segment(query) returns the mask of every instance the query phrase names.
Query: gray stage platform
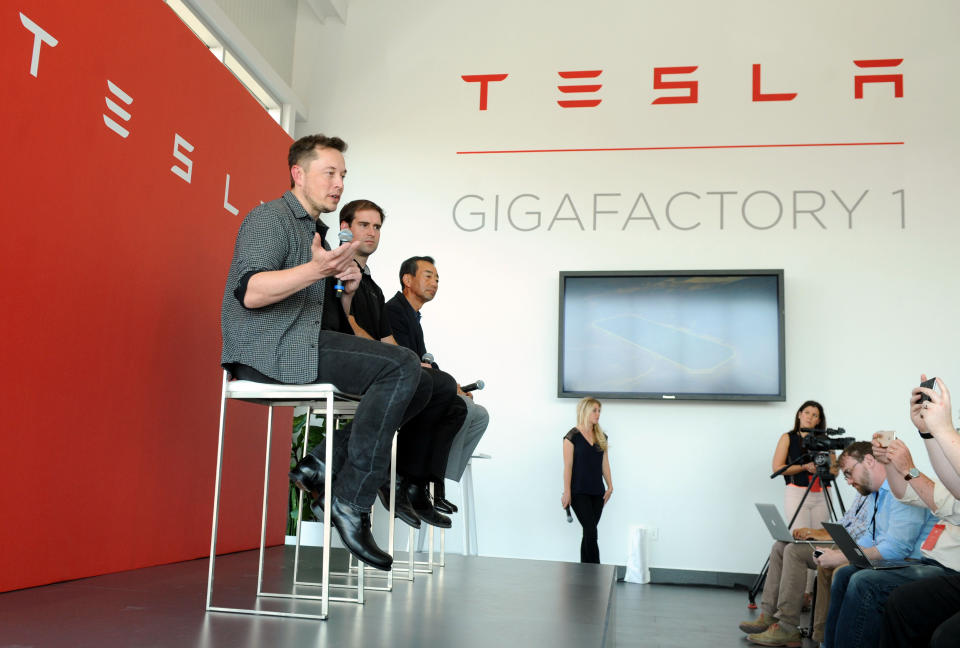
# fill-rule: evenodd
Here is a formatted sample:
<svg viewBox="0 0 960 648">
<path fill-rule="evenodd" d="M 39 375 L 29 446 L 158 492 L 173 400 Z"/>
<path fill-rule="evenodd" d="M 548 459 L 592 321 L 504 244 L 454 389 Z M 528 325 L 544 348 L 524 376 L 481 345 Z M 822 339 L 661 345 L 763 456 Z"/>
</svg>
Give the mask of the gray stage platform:
<svg viewBox="0 0 960 648">
<path fill-rule="evenodd" d="M 204 612 L 207 560 L 196 560 L 0 594 L 0 648 L 62 646 L 85 648 L 194 646 L 198 648 L 325 647 L 389 646 L 393 648 L 454 646 L 465 648 L 516 645 L 556 648 L 614 645 L 615 574 L 612 566 L 447 555 L 446 566 L 430 574 L 417 574 L 414 582 L 395 580 L 393 592 L 367 592 L 365 604 L 332 603 L 328 622 Z M 256 551 L 218 557 L 214 605 L 252 604 L 256 585 Z M 270 549 L 266 569 L 270 579 L 282 577 L 292 562 L 292 546 Z M 263 608 L 289 610 L 289 603 L 279 599 L 261 599 Z M 317 612 L 320 604 L 299 604 L 301 611 Z"/>
</svg>

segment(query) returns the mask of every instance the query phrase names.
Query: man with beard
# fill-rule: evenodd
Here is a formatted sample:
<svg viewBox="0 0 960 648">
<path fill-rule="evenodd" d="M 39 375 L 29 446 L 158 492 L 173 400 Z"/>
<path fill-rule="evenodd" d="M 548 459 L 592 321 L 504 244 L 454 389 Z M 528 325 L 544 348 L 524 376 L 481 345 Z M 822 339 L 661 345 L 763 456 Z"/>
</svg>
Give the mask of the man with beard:
<svg viewBox="0 0 960 648">
<path fill-rule="evenodd" d="M 871 560 L 918 560 L 918 565 L 888 570 L 859 569 L 849 564 L 836 570 L 831 588 L 831 599 L 825 630 L 825 643 L 828 648 L 846 648 L 856 646 L 877 646 L 881 629 L 880 610 L 890 590 L 902 583 L 926 576 L 928 570 L 938 570 L 943 568 L 922 563 L 921 546 L 933 528 L 935 519 L 928 510 L 906 505 L 892 494 L 887 479 L 886 466 L 864 447 L 852 444 L 841 453 L 838 462 L 843 475 L 852 486 L 863 495 L 872 495 L 874 513 L 871 531 L 864 535 L 859 542 L 865 556 Z M 847 561 L 838 549 L 826 549 L 816 561 L 822 567 L 837 567 Z"/>
<path fill-rule="evenodd" d="M 806 543 L 789 543 L 777 541 L 773 545 L 770 553 L 768 570 L 762 594 L 760 617 L 742 622 L 739 626 L 750 642 L 760 645 L 786 645 L 800 641 L 800 628 L 804 588 L 807 578 L 808 570 L 817 568 L 814 558 L 814 546 Z M 856 541 L 871 530 L 873 517 L 872 498 L 859 493 L 839 522 Z M 833 571 L 829 569 L 818 572 L 816 605 L 813 616 L 813 639 L 819 643 L 822 638 L 830 596 L 829 588 Z M 831 540 L 826 529 L 798 528 L 793 530 L 793 537 L 798 540 Z M 870 443 L 857 442 L 864 453 L 870 450 Z"/>
</svg>

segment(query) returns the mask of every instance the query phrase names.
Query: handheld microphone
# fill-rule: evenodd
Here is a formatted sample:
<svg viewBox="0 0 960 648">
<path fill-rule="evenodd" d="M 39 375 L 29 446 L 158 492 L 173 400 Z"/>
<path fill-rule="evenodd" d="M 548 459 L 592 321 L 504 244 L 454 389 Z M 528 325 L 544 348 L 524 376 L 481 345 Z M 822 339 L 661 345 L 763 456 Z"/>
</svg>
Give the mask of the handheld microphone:
<svg viewBox="0 0 960 648">
<path fill-rule="evenodd" d="M 484 380 L 478 380 L 473 383 L 466 385 L 460 387 L 463 392 L 468 392 L 476 390 L 482 390 L 485 386 Z"/>
<path fill-rule="evenodd" d="M 573 519 L 571 512 L 570 506 L 565 507 L 567 521 L 568 523 L 572 523 Z"/>
<path fill-rule="evenodd" d="M 434 362 L 434 357 L 431 353 L 427 352 L 422 355 L 421 361 L 428 364 L 433 364 Z"/>
<path fill-rule="evenodd" d="M 344 228 L 339 231 L 338 238 L 340 240 L 341 244 L 349 242 L 353 240 L 353 235 L 351 230 Z M 338 277 L 334 286 L 335 293 L 338 298 L 342 297 L 344 287 L 340 279 Z M 318 220 L 318 229 L 319 227 L 319 218 Z"/>
</svg>

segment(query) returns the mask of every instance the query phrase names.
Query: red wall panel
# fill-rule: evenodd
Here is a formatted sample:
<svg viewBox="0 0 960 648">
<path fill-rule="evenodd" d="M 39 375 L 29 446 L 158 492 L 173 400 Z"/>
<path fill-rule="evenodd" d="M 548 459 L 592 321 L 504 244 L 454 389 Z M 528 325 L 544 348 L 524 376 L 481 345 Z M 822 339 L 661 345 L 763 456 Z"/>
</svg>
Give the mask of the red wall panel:
<svg viewBox="0 0 960 648">
<path fill-rule="evenodd" d="M 274 199 L 289 186 L 285 161 L 290 138 L 162 2 L 92 2 L 19 0 L 0 9 L 0 76 L 6 96 L 0 107 L 3 141 L 0 261 L 6 296 L 0 338 L 3 373 L 0 466 L 0 591 L 202 556 L 208 551 L 219 409 L 220 300 L 237 228 L 243 215 L 261 200 Z M 258 545 L 266 409 L 238 404 L 229 417 L 220 547 L 225 552 Z M 282 541 L 290 415 L 277 415 L 271 486 L 271 542 Z M 189 183 L 170 169 L 188 165 L 173 155 L 177 134 L 191 145 Z M 124 138 L 106 125 L 105 115 L 129 133 Z M 240 211 L 236 216 L 225 207 L 225 186 L 229 173 L 229 203 Z M 129 116 L 108 108 L 108 98 Z"/>
</svg>

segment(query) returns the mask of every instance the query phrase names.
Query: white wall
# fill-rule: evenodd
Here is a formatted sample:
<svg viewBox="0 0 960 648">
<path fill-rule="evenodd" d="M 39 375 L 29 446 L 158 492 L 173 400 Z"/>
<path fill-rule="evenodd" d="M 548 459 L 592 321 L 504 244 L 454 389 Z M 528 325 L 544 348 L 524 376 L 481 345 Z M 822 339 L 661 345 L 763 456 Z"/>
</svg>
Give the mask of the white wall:
<svg viewBox="0 0 960 648">
<path fill-rule="evenodd" d="M 489 386 L 478 397 L 492 412 L 492 423 L 479 449 L 495 457 L 475 467 L 482 555 L 578 560 L 579 526 L 566 524 L 561 509 L 561 436 L 573 425 L 575 401 L 556 398 L 558 281 L 559 270 L 783 268 L 786 276 L 787 400 L 783 403 L 606 402 L 601 422 L 610 433 L 615 493 L 600 523 L 602 561 L 625 564 L 628 525 L 644 522 L 661 530 L 651 558 L 655 567 L 727 571 L 757 571 L 770 544 L 752 502 L 782 502 L 783 482 L 768 479 L 772 449 L 803 399 L 822 400 L 830 423 L 866 440 L 874 430 L 895 427 L 919 456 L 923 450 L 907 419 L 907 397 L 922 370 L 960 385 L 960 358 L 951 325 L 958 316 L 955 197 L 958 96 L 952 68 L 960 47 L 954 34 L 960 7 L 947 1 L 912 5 L 890 1 L 792 4 L 751 1 L 724 3 L 553 2 L 512 2 L 456 3 L 353 0 L 347 24 L 300 23 L 294 52 L 294 86 L 309 105 L 311 118 L 297 132 L 339 134 L 349 142 L 346 200 L 373 198 L 387 210 L 382 246 L 370 265 L 388 296 L 395 290 L 398 262 L 414 254 L 434 254 L 443 281 L 437 299 L 423 309 L 426 340 L 442 367 L 465 383 L 482 376 Z M 904 141 L 899 146 L 692 150 L 457 156 L 461 150 L 843 142 Z M 699 65 L 700 101 L 695 105 L 654 106 L 653 67 Z M 558 70 L 603 68 L 602 105 L 593 109 L 559 109 Z M 864 100 L 853 100 L 854 59 L 904 58 L 905 97 L 894 100 L 890 86 L 868 86 Z M 785 203 L 782 221 L 766 230 L 750 228 L 739 211 L 744 197 L 758 189 L 775 193 Z M 452 206 L 464 194 L 482 195 L 489 211 L 499 195 L 500 222 L 469 233 L 453 223 Z M 821 226 L 805 215 L 794 226 L 791 209 L 794 191 L 816 191 L 826 197 Z M 765 92 L 799 92 L 793 102 L 751 102 L 751 64 L 763 63 Z M 491 86 L 488 111 L 478 111 L 478 86 L 461 81 L 461 74 L 505 73 L 509 79 Z M 516 230 L 505 220 L 505 204 L 523 192 L 541 197 L 517 203 L 514 220 L 524 228 L 536 221 L 523 211 L 541 210 L 542 225 L 530 233 Z M 649 201 L 660 229 L 647 220 L 622 226 L 639 192 Z M 760 197 L 749 204 L 748 217 L 758 224 L 775 222 L 771 199 Z M 547 227 L 568 193 L 586 231 L 569 219 Z M 684 190 L 702 197 L 677 199 L 673 220 L 696 229 L 678 230 L 663 217 L 666 200 Z M 592 226 L 593 195 L 621 193 L 601 200 L 601 209 L 618 210 Z M 850 206 L 866 190 L 851 227 L 834 191 Z M 721 227 L 715 191 L 732 191 Z M 900 223 L 899 190 L 906 195 L 906 225 Z M 816 196 L 800 193 L 801 207 Z M 567 203 L 558 216 L 574 216 Z"/>
<path fill-rule="evenodd" d="M 291 83 L 294 51 L 294 33 L 296 28 L 298 15 L 298 0 L 276 0 L 266 3 L 255 0 L 215 0 L 216 2 L 270 64 L 284 82 Z"/>
</svg>

